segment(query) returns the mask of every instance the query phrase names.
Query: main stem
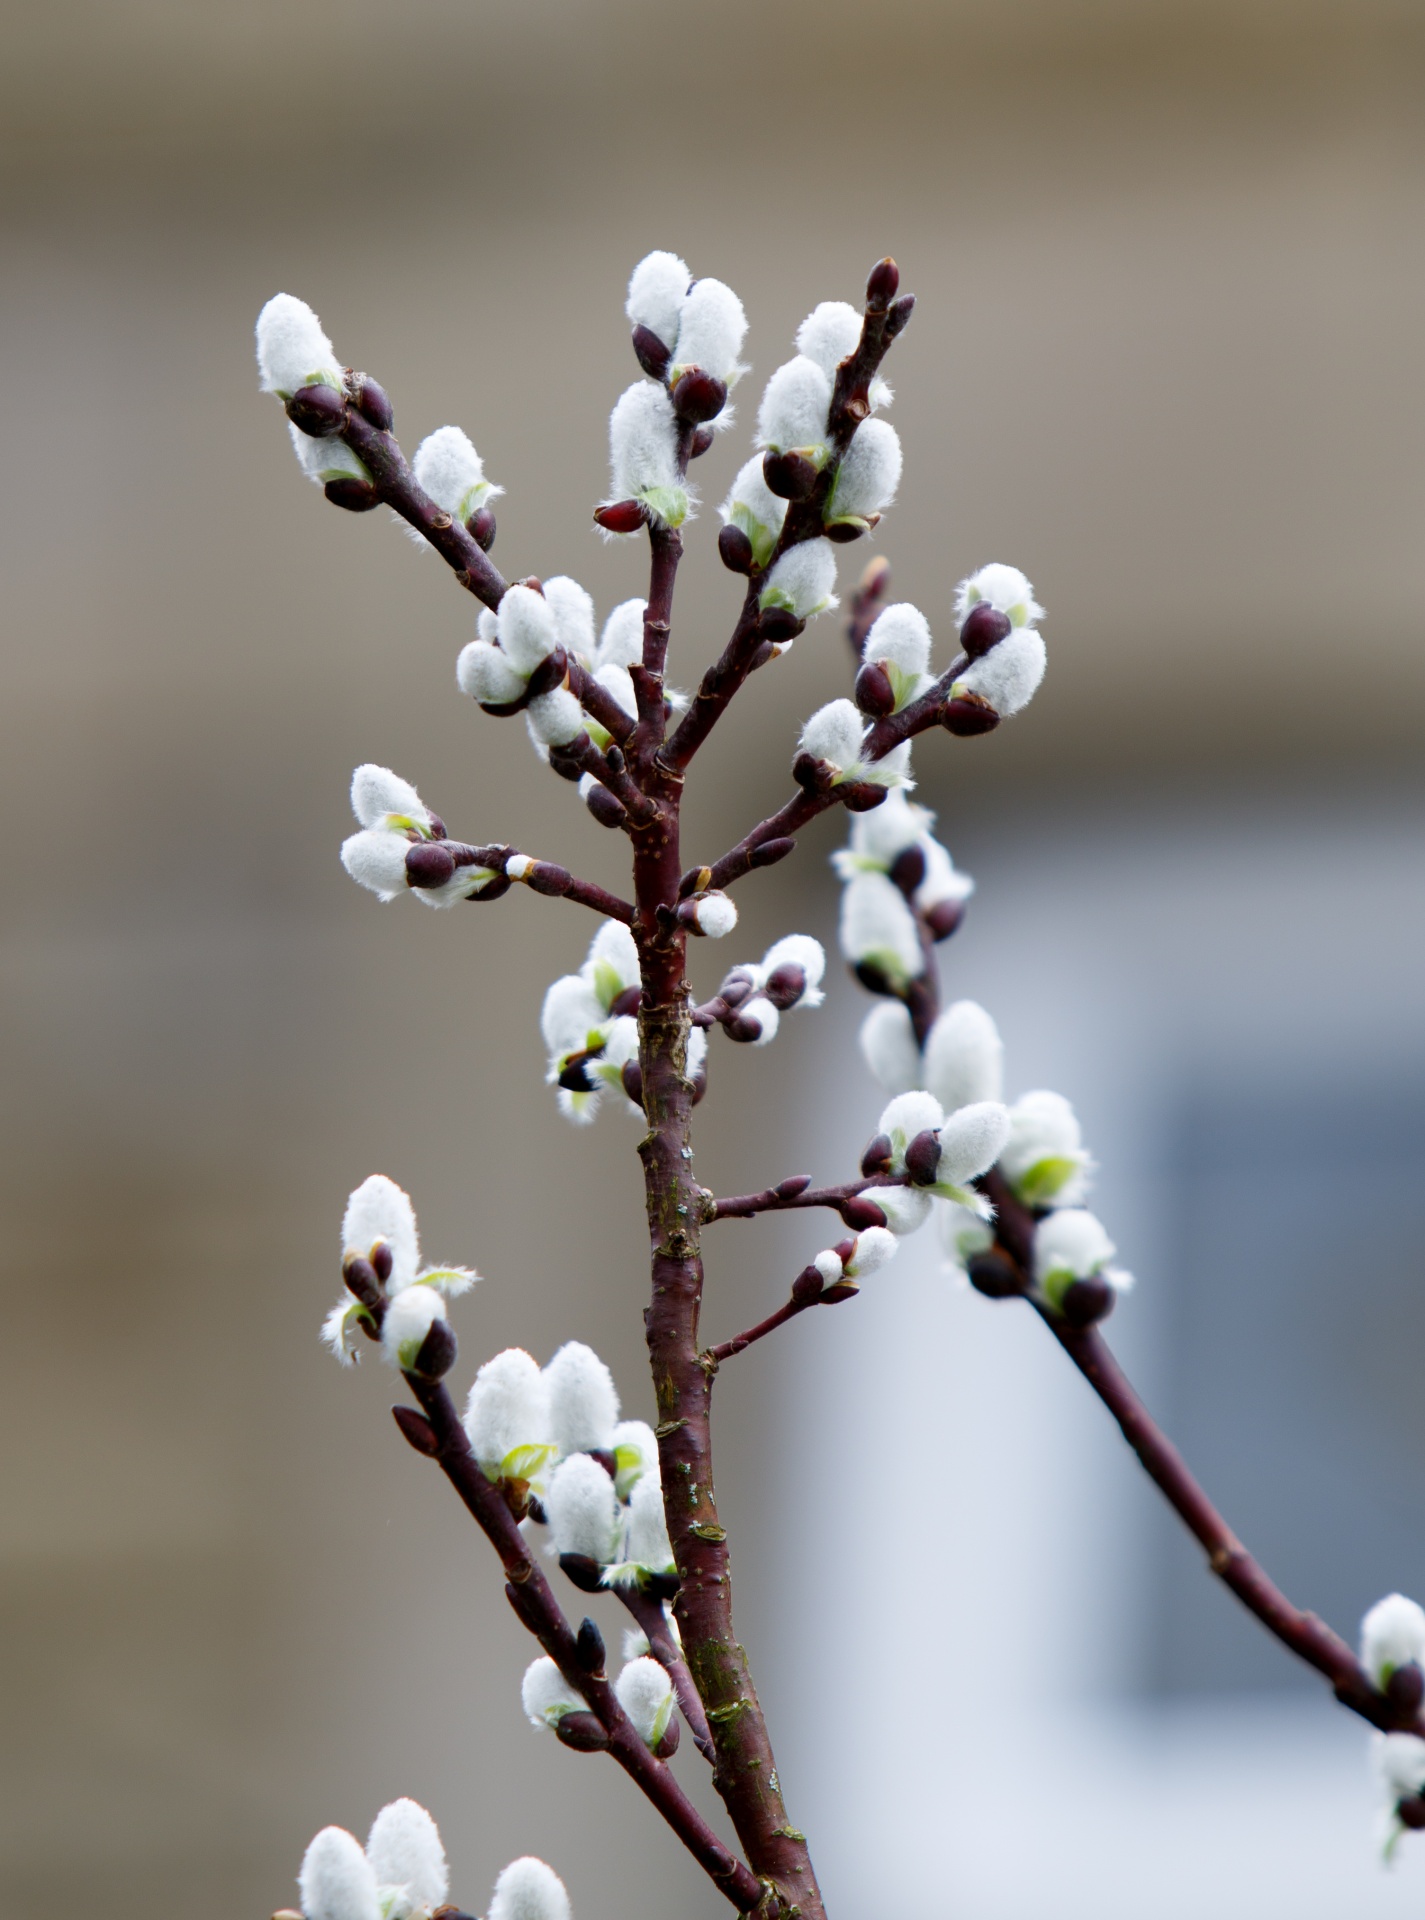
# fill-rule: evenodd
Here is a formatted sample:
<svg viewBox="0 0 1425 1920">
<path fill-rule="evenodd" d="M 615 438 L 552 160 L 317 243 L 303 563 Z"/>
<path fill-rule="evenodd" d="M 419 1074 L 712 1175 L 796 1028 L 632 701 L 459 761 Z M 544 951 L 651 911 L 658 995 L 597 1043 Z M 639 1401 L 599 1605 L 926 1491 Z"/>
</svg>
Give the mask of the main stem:
<svg viewBox="0 0 1425 1920">
<path fill-rule="evenodd" d="M 651 1300 L 644 1319 L 659 1416 L 657 1433 L 668 1528 L 681 1585 L 675 1604 L 689 1670 L 705 1707 L 715 1750 L 714 1778 L 751 1867 L 766 1889 L 756 1909 L 758 1920 L 824 1919 L 825 1912 L 804 1837 L 788 1822 L 768 1733 L 746 1656 L 734 1632 L 728 1547 L 716 1508 L 710 1428 L 712 1374 L 699 1356 L 699 1324 L 703 1279 L 700 1245 L 700 1191 L 693 1177 L 691 1139 L 692 1087 L 685 1071 L 692 999 L 684 976 L 686 935 L 670 921 L 679 891 L 681 775 L 645 748 L 642 758 L 646 791 L 657 802 L 656 818 L 633 832 L 636 913 L 634 928 L 641 959 L 640 1062 L 648 1131 L 641 1143 L 651 1247 Z M 645 674 L 660 681 L 676 556 L 661 552 L 655 536 L 654 582 L 645 647 Z"/>
</svg>

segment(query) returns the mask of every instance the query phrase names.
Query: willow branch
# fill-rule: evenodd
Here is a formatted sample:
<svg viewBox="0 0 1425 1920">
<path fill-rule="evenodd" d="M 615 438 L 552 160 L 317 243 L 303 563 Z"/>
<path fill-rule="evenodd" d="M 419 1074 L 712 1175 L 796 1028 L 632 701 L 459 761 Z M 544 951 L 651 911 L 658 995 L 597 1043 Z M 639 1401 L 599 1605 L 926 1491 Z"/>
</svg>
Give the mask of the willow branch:
<svg viewBox="0 0 1425 1920">
<path fill-rule="evenodd" d="M 586 1701 L 608 1736 L 608 1752 L 628 1773 L 718 1887 L 741 1913 L 754 1910 L 765 1890 L 744 1863 L 729 1851 L 693 1806 L 667 1766 L 654 1757 L 628 1721 L 605 1674 L 587 1672 L 580 1663 L 575 1636 L 498 1489 L 485 1476 L 475 1460 L 456 1409 L 444 1385 L 407 1374 L 405 1378 L 427 1417 L 435 1460 L 499 1555 L 508 1583 L 507 1592 L 516 1613 L 558 1667 L 563 1677 Z"/>
<path fill-rule="evenodd" d="M 703 887 L 724 888 L 754 868 L 774 864 L 794 851 L 794 835 L 819 815 L 838 803 L 836 792 L 815 793 L 800 789 L 777 813 L 764 819 L 707 870 L 708 877 L 700 882 Z"/>
<path fill-rule="evenodd" d="M 617 1586 L 613 1590 L 645 1634 L 652 1655 L 669 1675 L 681 1711 L 698 1749 L 710 1763 L 716 1763 L 716 1752 L 704 1709 L 660 1601 L 635 1588 Z"/>
<path fill-rule="evenodd" d="M 709 1365 L 715 1368 L 808 1309 L 820 1303 L 818 1296 L 802 1299 L 791 1298 L 772 1314 L 751 1328 L 706 1351 L 705 1359 Z"/>
<path fill-rule="evenodd" d="M 765 1213 L 824 1207 L 839 1212 L 844 1219 L 851 1203 L 868 1195 L 874 1205 L 874 1190 L 881 1187 L 906 1185 L 905 1181 L 897 1177 L 875 1176 L 837 1186 L 813 1188 L 806 1176 L 796 1176 L 760 1193 L 706 1199 L 702 1219 L 708 1223 L 723 1219 L 749 1219 Z M 876 1223 L 866 1217 L 847 1221 L 858 1229 Z"/>
</svg>

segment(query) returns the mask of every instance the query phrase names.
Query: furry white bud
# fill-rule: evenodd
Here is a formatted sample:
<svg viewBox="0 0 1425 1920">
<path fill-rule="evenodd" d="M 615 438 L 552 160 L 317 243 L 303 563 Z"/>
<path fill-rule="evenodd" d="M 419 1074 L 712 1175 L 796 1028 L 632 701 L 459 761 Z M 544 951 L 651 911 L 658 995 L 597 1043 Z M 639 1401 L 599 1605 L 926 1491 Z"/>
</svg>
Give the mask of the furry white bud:
<svg viewBox="0 0 1425 1920">
<path fill-rule="evenodd" d="M 543 598 L 553 617 L 557 640 L 569 655 L 577 654 L 586 659 L 592 659 L 595 647 L 595 612 L 592 597 L 579 583 L 567 576 L 555 576 L 543 582 Z"/>
<path fill-rule="evenodd" d="M 664 1668 L 650 1657 L 645 1656 L 632 1661 L 622 1669 L 615 1684 L 615 1692 L 621 1706 L 638 1734 L 650 1748 L 656 1748 L 662 1739 L 673 1710 L 672 1684 Z"/>
<path fill-rule="evenodd" d="M 764 1047 L 775 1038 L 780 1026 L 780 1012 L 776 1005 L 763 994 L 755 994 L 737 1009 L 737 1019 L 755 1030 L 751 1044 Z"/>
<path fill-rule="evenodd" d="M 396 1293 L 413 1283 L 420 1263 L 419 1238 L 415 1210 L 407 1193 L 385 1175 L 372 1174 L 350 1194 L 342 1224 L 342 1258 L 356 1255 L 369 1260 L 377 1244 L 384 1243 L 392 1255 L 392 1269 L 386 1290 Z"/>
<path fill-rule="evenodd" d="M 685 262 L 677 255 L 664 251 L 655 251 L 646 256 L 634 270 L 629 283 L 625 310 L 631 325 L 646 327 L 671 352 L 677 340 L 682 309 L 687 298 L 692 276 Z"/>
<path fill-rule="evenodd" d="M 907 1186 L 887 1186 L 870 1189 L 865 1197 L 872 1201 L 886 1215 L 886 1227 L 899 1238 L 919 1230 L 931 1212 L 932 1198 L 929 1189 Z"/>
<path fill-rule="evenodd" d="M 342 863 L 349 876 L 388 903 L 407 891 L 406 857 L 412 843 L 401 833 L 364 829 L 343 842 L 340 853 Z"/>
<path fill-rule="evenodd" d="M 725 937 L 736 927 L 739 911 L 730 896 L 716 889 L 701 896 L 693 907 L 693 924 L 699 934 L 713 939 Z"/>
<path fill-rule="evenodd" d="M 628 1512 L 627 1560 L 661 1574 L 674 1569 L 674 1557 L 668 1534 L 661 1486 L 658 1474 L 651 1472 L 644 1474 L 633 1487 Z"/>
<path fill-rule="evenodd" d="M 386 768 L 370 763 L 356 767 L 351 781 L 351 803 L 354 814 L 364 828 L 414 828 L 424 833 L 430 830 L 431 817 L 413 786 Z"/>
<path fill-rule="evenodd" d="M 969 1263 L 976 1256 L 989 1250 L 994 1244 L 994 1230 L 975 1210 L 953 1202 L 941 1206 L 939 1210 L 941 1238 L 948 1264 L 962 1275 L 967 1274 Z"/>
<path fill-rule="evenodd" d="M 656 1437 L 647 1423 L 636 1420 L 618 1422 L 613 1431 L 612 1446 L 616 1465 L 615 1488 L 620 1500 L 628 1499 L 633 1489 L 646 1474 L 658 1478 L 658 1451 Z"/>
<path fill-rule="evenodd" d="M 562 1881 L 541 1859 L 525 1855 L 506 1866 L 497 1879 L 489 1907 L 488 1920 L 570 1920 L 571 1911 L 569 1897 Z"/>
<path fill-rule="evenodd" d="M 610 1449 L 619 1412 L 618 1395 L 610 1371 L 591 1347 L 572 1340 L 559 1349 L 544 1370 L 549 1387 L 553 1437 L 562 1455 Z"/>
<path fill-rule="evenodd" d="M 1361 1627 L 1361 1662 L 1374 1684 L 1383 1690 L 1395 1670 L 1413 1663 L 1425 1669 L 1425 1611 L 1418 1603 L 1398 1593 L 1392 1593 L 1374 1605 L 1364 1617 Z"/>
<path fill-rule="evenodd" d="M 302 300 L 282 292 L 269 300 L 260 311 L 256 325 L 256 351 L 262 391 L 273 392 L 284 400 L 306 385 L 321 384 L 343 391 L 344 370 L 314 311 Z"/>
<path fill-rule="evenodd" d="M 831 382 L 826 373 L 810 359 L 800 355 L 775 370 L 765 388 L 758 415 L 758 443 L 776 452 L 800 451 L 819 466 L 825 461 L 827 422 L 832 393 Z"/>
<path fill-rule="evenodd" d="M 597 684 L 610 694 L 630 720 L 635 720 L 637 713 L 637 703 L 629 671 L 625 666 L 610 663 L 599 666 L 593 676 Z M 590 722 L 591 733 L 595 731 L 600 738 L 600 744 L 606 743 L 608 737 L 597 724 Z"/>
<path fill-rule="evenodd" d="M 314 438 L 304 433 L 289 421 L 289 435 L 294 453 L 303 471 L 314 483 L 323 485 L 332 480 L 353 479 L 369 482 L 371 475 L 355 453 L 341 440 L 333 436 Z"/>
<path fill-rule="evenodd" d="M 434 1322 L 447 1318 L 446 1302 L 434 1287 L 427 1285 L 411 1285 L 388 1300 L 381 1331 L 381 1345 L 383 1356 L 389 1364 L 403 1371 L 411 1371 L 414 1367 L 422 1345 Z"/>
<path fill-rule="evenodd" d="M 970 691 L 988 702 L 1001 717 L 1013 716 L 1027 705 L 1042 682 L 1047 664 L 1047 653 L 1043 637 L 1036 629 L 1022 628 L 1012 632 L 969 666 L 952 685 L 951 696 Z"/>
<path fill-rule="evenodd" d="M 900 440 L 895 428 L 884 421 L 869 418 L 860 425 L 839 465 L 825 516 L 829 522 L 863 519 L 887 509 L 894 499 L 902 475 L 903 458 Z"/>
<path fill-rule="evenodd" d="M 1383 1787 L 1392 1803 L 1425 1791 L 1425 1739 L 1410 1734 L 1395 1733 L 1375 1736 L 1373 1758 Z"/>
<path fill-rule="evenodd" d="M 1045 611 L 1034 599 L 1031 583 L 1019 569 L 999 563 L 990 563 L 961 582 L 957 590 L 955 609 L 957 622 L 962 624 L 974 606 L 985 603 L 1006 615 L 1014 627 L 1031 626 Z"/>
<path fill-rule="evenodd" d="M 840 363 L 852 354 L 859 343 L 862 330 L 862 315 L 847 302 L 821 302 L 800 325 L 795 341 L 799 354 L 811 360 L 830 378 L 834 375 Z"/>
<path fill-rule="evenodd" d="M 797 619 L 808 620 L 820 612 L 834 608 L 838 603 L 833 590 L 836 582 L 836 557 L 833 545 L 823 537 L 798 543 L 783 553 L 773 566 L 760 592 L 759 604 L 762 609 L 778 608 L 788 611 Z"/>
<path fill-rule="evenodd" d="M 889 1092 L 905 1092 L 917 1087 L 921 1077 L 921 1055 L 908 1009 L 901 1000 L 879 1000 L 861 1024 L 859 1042 L 863 1057 L 874 1078 Z"/>
<path fill-rule="evenodd" d="M 382 1920 L 375 1873 L 358 1841 L 348 1831 L 332 1825 L 318 1832 L 307 1848 L 299 1875 L 300 1906 L 306 1920 Z"/>
<path fill-rule="evenodd" d="M 959 1187 L 984 1174 L 994 1165 L 1009 1136 L 1011 1123 L 1008 1108 L 996 1101 L 982 1101 L 962 1106 L 951 1115 L 939 1132 L 941 1156 L 937 1172 L 937 1186 Z"/>
<path fill-rule="evenodd" d="M 909 603 L 898 603 L 884 609 L 871 628 L 862 658 L 868 663 L 881 665 L 890 681 L 898 711 L 925 690 L 932 681 L 929 669 L 932 641 L 928 622 L 919 609 Z"/>
<path fill-rule="evenodd" d="M 1034 1237 L 1033 1266 L 1035 1279 L 1053 1305 L 1057 1305 L 1069 1285 L 1075 1280 L 1100 1277 L 1122 1292 L 1132 1286 L 1132 1275 L 1108 1265 L 1117 1250 L 1099 1220 L 1086 1210 L 1066 1208 L 1050 1214 L 1037 1224 Z"/>
<path fill-rule="evenodd" d="M 1067 1098 L 1047 1090 L 1034 1090 L 1020 1097 L 1011 1110 L 1011 1136 L 1001 1156 L 1001 1169 L 1019 1199 L 1031 1207 L 1074 1205 L 1087 1193 L 1095 1166 L 1091 1155 L 1083 1148 L 1080 1125 Z"/>
<path fill-rule="evenodd" d="M 559 1555 L 574 1554 L 590 1558 L 603 1566 L 617 1558 L 618 1506 L 613 1481 L 603 1467 L 587 1453 L 574 1453 L 560 1463 L 551 1477 L 544 1503 L 554 1545 Z"/>
<path fill-rule="evenodd" d="M 376 1817 L 367 1840 L 366 1854 L 377 1880 L 384 1888 L 399 1889 L 404 1897 L 396 1903 L 408 1913 L 427 1913 L 444 1903 L 448 1889 L 448 1866 L 436 1823 L 428 1811 L 413 1800 L 403 1797 L 383 1808 Z"/>
<path fill-rule="evenodd" d="M 660 520 L 676 528 L 688 514 L 689 499 L 677 467 L 677 424 L 671 400 L 664 387 L 643 380 L 628 388 L 615 405 L 610 418 L 611 499 L 637 498 Z"/>
<path fill-rule="evenodd" d="M 596 653 L 596 666 L 618 665 L 626 668 L 643 662 L 644 622 L 647 602 L 642 599 L 630 599 L 615 607 L 605 622 Z"/>
<path fill-rule="evenodd" d="M 720 510 L 724 523 L 737 526 L 746 534 L 751 544 L 755 563 L 760 568 L 765 566 L 781 534 L 788 506 L 787 501 L 772 493 L 765 480 L 762 455 L 758 454 L 745 463 L 738 473 Z"/>
<path fill-rule="evenodd" d="M 804 724 L 799 741 L 800 751 L 811 755 L 843 773 L 859 769 L 866 728 L 865 718 L 849 699 L 837 699 L 817 710 Z"/>
<path fill-rule="evenodd" d="M 880 971 L 893 988 L 902 989 L 925 971 L 925 959 L 917 923 L 900 890 L 882 873 L 870 872 L 855 875 L 843 891 L 838 934 L 843 953 L 852 966 L 869 965 Z"/>
<path fill-rule="evenodd" d="M 947 850 L 937 841 L 927 835 L 920 842 L 925 862 L 925 873 L 912 898 L 917 911 L 927 913 L 944 902 L 962 903 L 974 892 L 975 884 L 973 878 L 956 870 Z"/>
<path fill-rule="evenodd" d="M 731 388 L 745 370 L 738 360 L 748 325 L 742 303 L 733 290 L 716 279 L 699 279 L 691 288 L 681 308 L 678 334 L 668 378 L 671 386 L 687 370 L 696 366 Z"/>
<path fill-rule="evenodd" d="M 809 935 L 791 934 L 780 939 L 767 950 L 759 967 L 764 981 L 781 968 L 788 966 L 800 968 L 806 983 L 796 1005 L 802 1008 L 815 1008 L 822 1004 L 825 996 L 820 989 L 825 974 L 826 956 L 821 943 Z"/>
<path fill-rule="evenodd" d="M 877 1132 L 887 1137 L 891 1147 L 891 1171 L 898 1173 L 905 1171 L 905 1151 L 910 1141 L 924 1131 L 938 1131 L 945 1118 L 939 1102 L 927 1091 L 911 1090 L 899 1095 L 886 1105 L 879 1118 Z"/>
<path fill-rule="evenodd" d="M 463 430 L 453 425 L 445 425 L 426 437 L 417 448 L 411 463 L 415 481 L 440 508 L 460 522 L 466 521 L 493 497 L 500 495 L 504 490 L 486 480 L 480 455 Z"/>
<path fill-rule="evenodd" d="M 525 1350 L 514 1348 L 495 1355 L 479 1369 L 469 1395 L 463 1424 L 478 1463 L 488 1478 L 533 1479 L 553 1452 L 552 1431 L 548 1384 L 536 1361 Z"/>
<path fill-rule="evenodd" d="M 999 1102 L 1003 1091 L 1003 1046 L 993 1018 L 976 1001 L 956 1001 L 937 1018 L 929 1034 L 924 1051 L 924 1081 L 948 1113 L 977 1102 Z"/>
<path fill-rule="evenodd" d="M 553 1659 L 546 1656 L 533 1661 L 524 1674 L 521 1686 L 522 1706 L 531 1723 L 538 1728 L 554 1728 L 567 1712 L 588 1711 L 586 1699 L 566 1682 Z"/>
<path fill-rule="evenodd" d="M 628 926 L 619 921 L 605 920 L 593 938 L 581 973 L 606 1010 L 622 992 L 640 983 L 640 964 L 636 942 Z"/>
<path fill-rule="evenodd" d="M 871 1227 L 862 1231 L 856 1237 L 851 1257 L 843 1263 L 844 1277 L 859 1279 L 883 1267 L 895 1256 L 899 1246 L 897 1236 L 889 1228 Z"/>
<path fill-rule="evenodd" d="M 528 586 L 520 584 L 509 588 L 502 599 L 497 614 L 497 633 L 501 648 L 520 672 L 528 677 L 551 654 L 560 642 L 554 609 L 544 596 Z"/>
<path fill-rule="evenodd" d="M 560 687 L 531 701 L 526 711 L 526 724 L 532 740 L 540 747 L 568 746 L 586 730 L 583 712 L 578 700 L 567 688 Z"/>
<path fill-rule="evenodd" d="M 498 645 L 482 639 L 467 643 L 457 658 L 457 682 L 462 692 L 486 705 L 505 705 L 518 699 L 524 692 L 527 676 L 520 671 Z"/>
<path fill-rule="evenodd" d="M 541 1014 L 541 1032 L 550 1058 L 549 1083 L 556 1082 L 570 1054 L 581 1053 L 601 1042 L 607 1011 L 588 980 L 580 974 L 564 976 L 552 983 L 546 993 Z"/>
</svg>

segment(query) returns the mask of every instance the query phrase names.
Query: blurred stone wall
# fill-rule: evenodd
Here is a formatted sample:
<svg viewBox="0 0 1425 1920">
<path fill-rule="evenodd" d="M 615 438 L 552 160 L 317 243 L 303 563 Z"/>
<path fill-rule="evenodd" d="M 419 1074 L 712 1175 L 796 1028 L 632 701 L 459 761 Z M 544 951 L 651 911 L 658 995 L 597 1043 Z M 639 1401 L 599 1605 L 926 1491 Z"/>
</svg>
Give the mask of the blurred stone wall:
<svg viewBox="0 0 1425 1920">
<path fill-rule="evenodd" d="M 953 582 L 987 557 L 1023 563 L 1050 609 L 1051 675 L 1034 709 L 989 741 L 923 747 L 918 770 L 952 845 L 1013 811 L 1147 790 L 1355 780 L 1417 766 L 1425 702 L 1421 622 L 1422 15 L 1419 6 L 810 5 L 460 4 L 153 5 L 6 7 L 0 193 L 5 679 L 1 768 L 9 833 L 0 1126 L 5 1297 L 1 1637 L 10 1710 L 0 1844 L 14 1920 L 177 1911 L 244 1920 L 286 1903 L 304 1840 L 408 1790 L 438 1812 L 468 1906 L 515 1851 L 541 1851 L 566 1873 L 582 1916 L 652 1909 L 671 1875 L 686 1915 L 719 1909 L 612 1769 L 576 1760 L 522 1725 L 515 1686 L 527 1650 L 479 1541 L 388 1422 L 389 1380 L 337 1375 L 313 1337 L 335 1288 L 336 1225 L 347 1188 L 378 1166 L 412 1188 L 432 1252 L 477 1263 L 488 1280 L 458 1315 L 466 1368 L 499 1346 L 591 1339 L 616 1368 L 630 1415 L 651 1410 L 641 1364 L 642 1241 L 633 1127 L 614 1114 L 572 1136 L 543 1086 L 536 1013 L 546 980 L 578 962 L 593 923 L 531 897 L 440 917 L 360 896 L 336 866 L 350 766 L 371 757 L 403 771 L 459 834 L 502 836 L 613 883 L 620 850 L 533 761 L 521 728 L 482 720 L 454 693 L 452 663 L 474 609 L 386 518 L 337 515 L 295 473 L 278 409 L 254 391 L 251 320 L 278 287 L 313 301 L 343 353 L 388 384 L 406 443 L 453 417 L 504 486 L 497 557 L 508 572 L 575 572 L 604 610 L 641 587 L 636 553 L 593 538 L 608 405 L 634 373 L 620 313 L 624 277 L 649 246 L 672 245 L 740 290 L 753 320 L 741 425 L 706 461 L 673 658 L 688 684 L 719 645 L 736 598 L 711 549 L 712 508 L 743 454 L 758 387 L 815 299 L 855 296 L 870 262 L 892 250 L 923 305 L 895 361 L 906 490 L 879 543 L 947 646 Z M 844 986 L 765 1055 L 718 1058 L 698 1172 L 722 1189 L 799 1169 L 798 1110 L 828 1059 L 853 1073 L 855 998 Z M 712 853 L 781 797 L 797 721 L 847 685 L 842 640 L 826 619 L 754 687 L 701 764 L 687 846 Z M 722 1495 L 739 1549 L 740 1627 L 752 1650 L 821 1594 L 827 1551 L 768 1512 L 771 1367 L 723 1382 Z M 777 1295 L 802 1243 L 765 1223 L 715 1249 L 708 1324 L 720 1336 Z M 831 937 L 826 829 L 796 866 L 746 886 L 739 954 L 796 924 Z"/>
</svg>

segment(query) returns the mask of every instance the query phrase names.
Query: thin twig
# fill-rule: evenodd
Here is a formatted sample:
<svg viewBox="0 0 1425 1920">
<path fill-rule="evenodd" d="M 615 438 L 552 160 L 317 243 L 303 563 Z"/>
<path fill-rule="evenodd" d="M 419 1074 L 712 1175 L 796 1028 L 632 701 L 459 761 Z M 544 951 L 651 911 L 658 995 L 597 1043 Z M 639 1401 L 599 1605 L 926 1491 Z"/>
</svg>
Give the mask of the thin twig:
<svg viewBox="0 0 1425 1920">
<path fill-rule="evenodd" d="M 704 1709 L 660 1601 L 654 1599 L 637 1588 L 618 1585 L 613 1590 L 645 1634 L 652 1656 L 664 1667 L 672 1682 L 677 1700 L 696 1746 L 709 1762 L 715 1764 L 716 1752 Z"/>
<path fill-rule="evenodd" d="M 708 1350 L 704 1356 L 707 1362 L 714 1367 L 745 1350 L 750 1345 L 769 1334 L 812 1306 L 821 1304 L 818 1296 L 802 1300 L 790 1299 L 772 1314 L 751 1328 Z"/>
<path fill-rule="evenodd" d="M 839 802 L 835 790 L 825 793 L 813 793 L 800 788 L 777 812 L 763 820 L 712 865 L 705 885 L 715 888 L 724 888 L 760 864 L 755 857 L 758 850 L 766 845 L 791 838 L 814 818 Z"/>
<path fill-rule="evenodd" d="M 705 1222 L 727 1219 L 750 1219 L 764 1213 L 823 1207 L 838 1211 L 850 1200 L 863 1196 L 874 1198 L 874 1189 L 881 1187 L 906 1185 L 901 1178 L 877 1175 L 838 1186 L 805 1189 L 788 1194 L 775 1187 L 756 1193 L 705 1200 L 702 1217 Z"/>
</svg>

